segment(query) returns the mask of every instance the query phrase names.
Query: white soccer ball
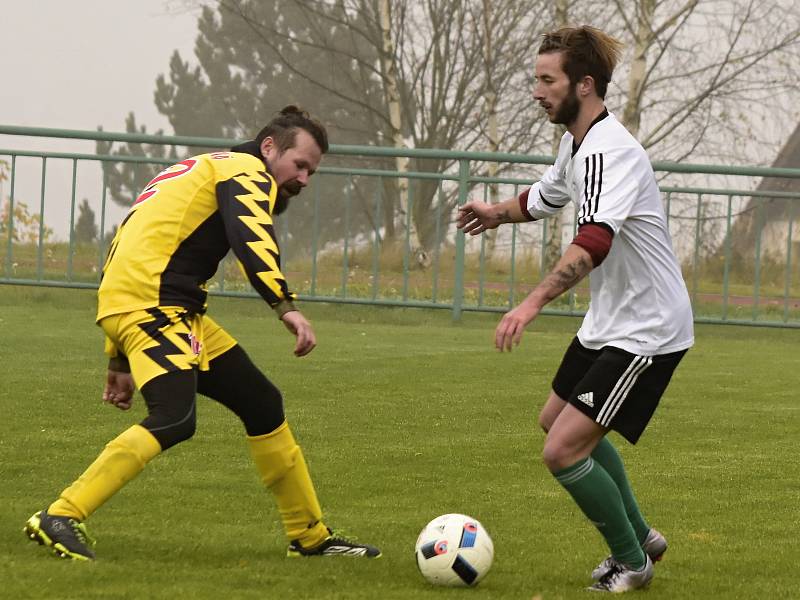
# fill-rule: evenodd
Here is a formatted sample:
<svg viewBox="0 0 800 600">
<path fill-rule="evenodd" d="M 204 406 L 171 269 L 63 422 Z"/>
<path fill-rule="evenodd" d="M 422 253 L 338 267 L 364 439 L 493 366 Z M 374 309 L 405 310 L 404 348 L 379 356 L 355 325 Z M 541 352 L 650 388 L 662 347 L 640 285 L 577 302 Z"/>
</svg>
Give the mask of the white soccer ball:
<svg viewBox="0 0 800 600">
<path fill-rule="evenodd" d="M 453 586 L 474 586 L 486 576 L 492 564 L 494 553 L 493 543 L 489 535 L 480 522 L 469 516 L 461 514 L 446 514 L 436 518 L 426 525 L 417 538 L 415 552 L 417 565 L 424 578 L 434 585 Z"/>
</svg>

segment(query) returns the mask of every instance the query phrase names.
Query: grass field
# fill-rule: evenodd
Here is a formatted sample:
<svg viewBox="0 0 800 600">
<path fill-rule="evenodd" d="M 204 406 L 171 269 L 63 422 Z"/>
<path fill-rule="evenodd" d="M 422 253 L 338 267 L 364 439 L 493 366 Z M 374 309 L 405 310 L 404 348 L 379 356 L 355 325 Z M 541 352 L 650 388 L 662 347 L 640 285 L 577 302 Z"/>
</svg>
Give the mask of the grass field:
<svg viewBox="0 0 800 600">
<path fill-rule="evenodd" d="M 0 412 L 3 416 L 0 440 L 0 597 L 6 598 L 447 599 L 588 599 L 589 572 L 606 553 L 603 542 L 544 468 L 539 457 L 543 437 L 534 422 L 555 368 L 579 321 L 562 317 L 542 318 L 528 331 L 518 352 L 500 355 L 490 346 L 497 315 L 465 314 L 462 324 L 453 325 L 447 312 L 310 304 L 303 307 L 315 326 L 320 346 L 305 360 L 291 356 L 292 338 L 258 300 L 212 299 L 212 314 L 235 336 L 284 392 L 287 414 L 306 455 L 329 523 L 383 548 L 384 557 L 376 561 L 337 559 L 292 560 L 284 558 L 285 542 L 270 495 L 263 490 L 248 459 L 242 430 L 234 417 L 208 399 L 199 400 L 197 436 L 161 456 L 89 521 L 90 532 L 98 538 L 98 560 L 90 565 L 56 560 L 21 535 L 24 521 L 74 479 L 112 437 L 145 415 L 140 397 L 130 413 L 119 412 L 98 400 L 104 373 L 101 332 L 93 324 L 93 292 L 0 286 Z M 800 594 L 800 465 L 795 454 L 800 433 L 798 331 L 699 325 L 696 346 L 686 357 L 642 441 L 634 448 L 612 435 L 625 459 L 646 515 L 669 538 L 670 548 L 645 596 L 649 599 L 714 598 L 797 598 Z M 428 520 L 444 512 L 466 512 L 481 520 L 493 536 L 497 556 L 491 574 L 474 590 L 431 588 L 417 574 L 412 551 L 417 533 Z"/>
</svg>

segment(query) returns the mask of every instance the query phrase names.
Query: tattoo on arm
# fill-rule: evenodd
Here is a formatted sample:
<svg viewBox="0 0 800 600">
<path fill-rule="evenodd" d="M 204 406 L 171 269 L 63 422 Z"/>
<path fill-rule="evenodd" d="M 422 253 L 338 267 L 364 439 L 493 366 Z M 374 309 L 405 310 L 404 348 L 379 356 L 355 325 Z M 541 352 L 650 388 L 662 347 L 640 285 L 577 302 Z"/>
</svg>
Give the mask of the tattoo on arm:
<svg viewBox="0 0 800 600">
<path fill-rule="evenodd" d="M 589 273 L 593 268 L 592 260 L 580 255 L 572 261 L 566 264 L 560 264 L 549 274 L 545 278 L 538 286 L 546 303 L 554 299 L 575 285 Z"/>
<path fill-rule="evenodd" d="M 508 223 L 511 219 L 511 215 L 509 209 L 505 209 L 499 211 L 496 216 L 497 222 L 499 224 Z"/>
</svg>

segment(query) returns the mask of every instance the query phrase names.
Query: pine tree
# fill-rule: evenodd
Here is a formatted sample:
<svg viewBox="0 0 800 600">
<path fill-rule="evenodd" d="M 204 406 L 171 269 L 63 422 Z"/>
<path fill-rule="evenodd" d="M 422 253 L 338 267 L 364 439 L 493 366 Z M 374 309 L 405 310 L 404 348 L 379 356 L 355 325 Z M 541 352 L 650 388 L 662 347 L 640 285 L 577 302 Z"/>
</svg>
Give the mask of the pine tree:
<svg viewBox="0 0 800 600">
<path fill-rule="evenodd" d="M 95 219 L 95 214 L 89 205 L 88 201 L 85 197 L 79 206 L 79 215 L 74 228 L 74 238 L 77 243 L 82 244 L 90 244 L 96 241 L 98 234 L 98 228 Z"/>
</svg>

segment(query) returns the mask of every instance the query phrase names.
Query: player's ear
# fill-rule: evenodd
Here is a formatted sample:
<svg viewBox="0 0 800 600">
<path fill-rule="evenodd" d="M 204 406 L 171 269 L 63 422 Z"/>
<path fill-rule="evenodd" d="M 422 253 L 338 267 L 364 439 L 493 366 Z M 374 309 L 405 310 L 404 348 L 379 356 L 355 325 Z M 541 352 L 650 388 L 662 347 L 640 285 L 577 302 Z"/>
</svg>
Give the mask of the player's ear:
<svg viewBox="0 0 800 600">
<path fill-rule="evenodd" d="M 271 136 L 266 136 L 260 145 L 260 151 L 263 157 L 267 158 L 272 151 L 276 148 L 275 141 Z"/>
<path fill-rule="evenodd" d="M 584 97 L 588 96 L 592 91 L 596 91 L 594 78 L 588 75 L 582 78 L 578 83 L 577 90 L 579 96 Z"/>
</svg>

